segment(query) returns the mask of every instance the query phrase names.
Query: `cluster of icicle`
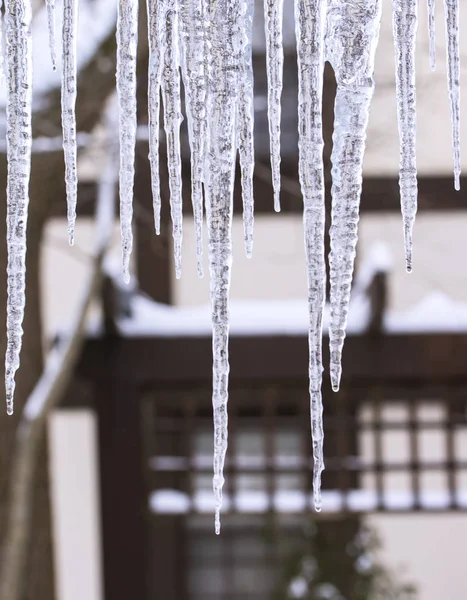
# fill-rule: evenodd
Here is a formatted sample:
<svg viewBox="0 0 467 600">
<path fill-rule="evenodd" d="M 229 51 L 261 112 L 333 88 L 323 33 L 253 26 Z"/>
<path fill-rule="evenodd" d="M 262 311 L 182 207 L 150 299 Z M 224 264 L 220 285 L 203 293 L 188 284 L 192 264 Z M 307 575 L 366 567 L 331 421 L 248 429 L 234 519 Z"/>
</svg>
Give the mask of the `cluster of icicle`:
<svg viewBox="0 0 467 600">
<path fill-rule="evenodd" d="M 252 37 L 254 0 L 147 0 L 149 48 L 149 152 L 156 233 L 160 232 L 159 133 L 160 100 L 162 96 L 176 271 L 177 278 L 181 274 L 182 196 L 180 133 L 181 115 L 181 77 L 184 85 L 191 157 L 191 193 L 196 231 L 198 271 L 202 276 L 203 199 L 207 218 L 213 333 L 214 485 L 217 533 L 220 529 L 224 463 L 227 448 L 228 356 L 229 316 L 228 300 L 232 259 L 231 233 L 235 164 L 238 152 L 241 169 L 245 247 L 250 257 L 253 245 L 253 175 L 254 171 Z M 321 508 L 320 483 L 323 468 L 322 379 L 322 320 L 325 297 L 323 137 L 322 132 L 322 94 L 324 61 L 331 62 L 337 81 L 332 160 L 332 214 L 330 268 L 330 376 L 333 390 L 338 390 L 356 244 L 364 148 L 370 105 L 374 90 L 374 61 L 381 19 L 381 0 L 295 0 L 295 10 L 299 90 L 299 175 L 304 204 L 305 247 L 308 275 L 311 421 L 314 459 L 314 501 L 317 511 Z M 13 411 L 14 376 L 19 362 L 25 294 L 25 252 L 31 146 L 31 0 L 6 0 L 6 37 L 8 188 L 8 345 L 6 361 L 6 393 L 8 413 Z M 407 270 L 412 269 L 412 232 L 417 205 L 417 187 L 415 147 L 415 46 L 418 0 L 393 0 L 393 21 L 396 61 L 397 106 L 400 140 L 400 186 Z M 117 49 L 117 80 L 120 132 L 120 207 L 124 277 L 128 281 L 132 236 L 131 230 L 136 129 L 136 68 L 138 21 L 138 0 L 118 0 Z M 64 0 L 62 97 L 63 129 L 70 244 L 73 240 L 76 203 L 76 34 L 77 0 Z M 275 209 L 280 211 L 280 130 L 283 57 L 282 42 L 283 0 L 264 0 L 267 61 L 270 150 Z M 459 189 L 459 0 L 445 0 L 449 99 L 451 104 L 455 186 Z M 430 63 L 435 68 L 434 0 L 428 0 Z M 54 0 L 48 0 L 51 57 L 54 62 Z"/>
</svg>

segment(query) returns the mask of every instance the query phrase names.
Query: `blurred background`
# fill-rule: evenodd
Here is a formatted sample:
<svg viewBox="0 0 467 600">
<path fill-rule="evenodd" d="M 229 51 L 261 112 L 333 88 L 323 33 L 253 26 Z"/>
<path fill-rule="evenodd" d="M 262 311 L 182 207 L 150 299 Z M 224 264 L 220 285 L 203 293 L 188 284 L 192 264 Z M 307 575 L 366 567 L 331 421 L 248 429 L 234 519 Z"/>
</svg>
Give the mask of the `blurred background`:
<svg viewBox="0 0 467 600">
<path fill-rule="evenodd" d="M 88 290 L 88 279 L 97 269 L 102 277 L 75 358 L 67 363 L 67 384 L 34 450 L 34 483 L 28 494 L 30 526 L 19 594 L 4 592 L 3 600 L 148 600 L 266 600 L 294 598 L 337 600 L 466 600 L 464 545 L 467 534 L 467 253 L 467 180 L 454 192 L 442 3 L 436 9 L 438 67 L 433 74 L 429 69 L 426 9 L 420 4 L 417 75 L 419 210 L 414 233 L 414 270 L 406 274 L 398 186 L 399 143 L 397 134 L 391 4 L 386 0 L 375 75 L 377 86 L 369 124 L 356 265 L 340 393 L 332 394 L 325 370 L 323 384 L 326 470 L 323 475 L 323 511 L 314 512 L 307 370 L 307 292 L 302 223 L 302 205 L 297 172 L 297 77 L 292 0 L 284 0 L 284 86 L 282 106 L 282 213 L 274 214 L 270 171 L 262 4 L 256 6 L 254 40 L 256 167 L 255 176 L 255 241 L 253 259 L 244 257 L 240 188 L 235 187 L 234 254 L 231 295 L 229 442 L 221 536 L 214 536 L 212 484 L 211 336 L 208 276 L 197 278 L 186 123 L 182 123 L 184 195 L 183 273 L 179 281 L 174 276 L 164 134 L 161 138 L 162 233 L 154 236 L 147 138 L 147 53 L 145 7 L 141 4 L 138 92 L 139 121 L 136 160 L 133 271 L 130 287 L 121 283 L 119 224 L 113 220 L 111 243 L 103 263 L 96 263 L 92 250 L 97 233 L 94 216 L 109 159 L 115 161 L 115 137 L 104 122 L 104 109 L 115 90 L 115 3 L 110 0 L 81 0 L 78 51 L 80 72 L 77 105 L 80 185 L 75 247 L 68 247 L 59 105 L 60 68 L 53 74 L 48 53 L 45 8 L 37 2 L 34 19 L 34 141 L 29 225 L 27 312 L 14 418 L 0 417 L 0 530 L 3 552 L 8 553 L 8 531 L 12 528 L 10 492 L 19 474 L 14 468 L 21 411 L 36 386 L 50 352 L 60 348 Z M 326 69 L 324 99 L 325 166 L 329 217 L 334 80 L 331 69 Z M 0 235 L 0 272 L 5 273 L 5 234 Z M 5 314 L 6 281 L 3 277 L 0 310 Z M 324 326 L 325 368 L 327 364 L 327 311 Z M 3 154 L 0 175 L 5 189 L 6 162 Z M 2 326 L 0 351 L 5 352 L 5 330 Z M 464 78 L 461 82 L 463 107 L 467 96 Z M 462 58 L 467 54 L 466 38 L 461 38 Z M 461 140 L 467 139 L 464 119 Z"/>
</svg>

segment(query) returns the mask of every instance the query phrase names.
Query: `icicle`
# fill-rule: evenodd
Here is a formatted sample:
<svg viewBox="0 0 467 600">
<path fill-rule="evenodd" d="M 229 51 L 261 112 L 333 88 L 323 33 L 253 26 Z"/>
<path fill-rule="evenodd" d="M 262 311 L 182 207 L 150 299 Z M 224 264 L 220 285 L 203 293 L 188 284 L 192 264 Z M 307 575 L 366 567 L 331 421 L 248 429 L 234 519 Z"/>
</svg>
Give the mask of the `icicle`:
<svg viewBox="0 0 467 600">
<path fill-rule="evenodd" d="M 148 87 L 148 119 L 149 141 L 149 157 L 151 169 L 151 182 L 156 235 L 160 235 L 160 219 L 161 207 L 159 161 L 159 131 L 160 109 L 160 92 L 163 58 L 165 51 L 163 44 L 165 39 L 162 32 L 164 14 L 163 9 L 165 4 L 164 0 L 147 0 L 148 26 L 149 54 Z"/>
<path fill-rule="evenodd" d="M 415 49 L 417 26 L 417 8 L 418 0 L 393 0 L 393 27 L 395 46 L 396 80 L 397 108 L 400 145 L 400 173 L 399 180 L 404 233 L 406 268 L 409 273 L 412 269 L 412 234 L 417 208 L 417 197 L 418 193 L 416 159 L 416 101 L 415 78 Z"/>
<path fill-rule="evenodd" d="M 56 71 L 56 63 L 55 40 L 55 0 L 46 0 L 46 4 L 48 25 L 49 43 L 49 47 L 53 70 Z"/>
<path fill-rule="evenodd" d="M 203 253 L 203 188 L 204 153 L 206 130 L 206 104 L 207 82 L 205 70 L 205 27 L 204 4 L 203 0 L 184 0 L 181 5 L 180 18 L 182 62 L 182 73 L 185 92 L 185 98 L 191 158 L 191 193 L 196 234 L 196 244 L 198 276 L 203 277 L 202 257 Z"/>
<path fill-rule="evenodd" d="M 427 0 L 428 20 L 429 47 L 430 70 L 435 71 L 436 67 L 436 48 L 435 25 L 435 0 Z"/>
<path fill-rule="evenodd" d="M 357 230 L 362 179 L 362 166 L 370 104 L 374 90 L 373 72 L 374 68 L 374 56 L 378 40 L 381 15 L 381 0 L 366 0 L 356 3 L 344 3 L 340 0 L 331 0 L 328 11 L 326 56 L 335 71 L 337 84 L 332 157 L 332 225 L 330 231 L 331 251 L 330 256 L 331 308 L 329 334 L 330 342 L 330 376 L 334 392 L 339 389 L 341 373 L 341 359 L 346 327 L 357 236 Z"/>
<path fill-rule="evenodd" d="M 119 108 L 120 167 L 119 183 L 120 187 L 120 213 L 122 244 L 123 275 L 126 283 L 130 281 L 129 265 L 133 242 L 132 227 L 133 203 L 134 164 L 136 134 L 136 66 L 137 46 L 138 0 L 119 0 L 118 5 L 117 38 L 117 89 Z"/>
<path fill-rule="evenodd" d="M 4 28 L 4 20 L 3 15 L 0 11 L 0 82 L 2 83 L 6 82 L 6 69 L 5 50 L 4 45 L 5 41 Z"/>
<path fill-rule="evenodd" d="M 456 190 L 460 190 L 460 175 L 461 171 L 460 162 L 460 64 L 459 41 L 459 0 L 444 0 L 445 11 L 447 66 L 448 88 L 451 114 L 454 169 L 454 186 Z"/>
<path fill-rule="evenodd" d="M 6 4 L 6 31 L 7 103 L 6 109 L 7 121 L 7 149 L 8 169 L 7 192 L 7 248 L 8 252 L 7 273 L 7 345 L 5 365 L 6 402 L 8 415 L 13 413 L 15 382 L 15 374 L 18 369 L 23 330 L 22 325 L 25 303 L 26 235 L 29 197 L 30 162 L 31 158 L 31 106 L 32 94 L 31 9 L 30 0 L 9 0 Z"/>
<path fill-rule="evenodd" d="M 254 160 L 254 105 L 253 82 L 252 45 L 252 35 L 254 4 L 254 0 L 244 0 L 241 4 L 242 8 L 244 44 L 243 59 L 240 74 L 240 81 L 237 123 L 237 142 L 240 160 L 242 189 L 244 234 L 245 248 L 247 257 L 251 257 L 253 249 L 254 205 L 253 188 Z"/>
<path fill-rule="evenodd" d="M 219 0 L 210 4 L 211 11 L 207 18 L 210 24 L 209 31 L 209 67 L 210 95 L 207 108 L 209 116 L 207 158 L 204 177 L 206 194 L 206 209 L 208 232 L 209 266 L 211 279 L 210 289 L 212 308 L 213 338 L 213 400 L 214 422 L 214 474 L 213 483 L 216 513 L 215 522 L 216 533 L 220 533 L 220 512 L 222 504 L 223 469 L 227 447 L 227 427 L 228 377 L 229 373 L 228 350 L 229 321 L 228 304 L 232 257 L 232 242 L 231 235 L 236 148 L 236 122 L 237 102 L 241 100 L 238 94 L 238 76 L 244 51 L 245 40 L 242 31 L 242 16 L 241 0 Z"/>
<path fill-rule="evenodd" d="M 281 98 L 283 83 L 283 65 L 284 59 L 282 39 L 283 7 L 283 0 L 264 0 L 264 7 L 267 73 L 268 87 L 268 113 L 270 144 L 270 152 L 273 190 L 274 194 L 274 208 L 278 213 L 280 210 L 280 165 L 281 161 L 280 148 L 281 120 Z"/>
<path fill-rule="evenodd" d="M 308 285 L 309 325 L 309 380 L 314 466 L 313 484 L 315 510 L 321 510 L 321 474 L 324 468 L 323 451 L 323 443 L 324 437 L 322 415 L 323 410 L 321 390 L 322 376 L 322 320 L 326 289 L 325 282 L 326 278 L 324 252 L 324 237 L 325 215 L 323 159 L 322 108 L 324 31 L 326 8 L 326 0 L 295 0 L 295 14 L 298 64 L 299 168 L 299 175 L 304 204 L 304 224 Z"/>
<path fill-rule="evenodd" d="M 162 93 L 164 112 L 164 125 L 167 143 L 167 162 L 169 174 L 170 201 L 173 230 L 175 269 L 177 280 L 181 275 L 182 223 L 182 185 L 180 139 L 180 126 L 182 118 L 181 111 L 179 60 L 179 54 L 178 41 L 179 37 L 178 24 L 178 0 L 167 0 L 165 11 L 165 25 L 163 29 L 165 38 L 163 44 L 165 52 L 162 74 Z"/>
<path fill-rule="evenodd" d="M 62 56 L 62 118 L 63 144 L 65 164 L 65 176 L 67 204 L 69 244 L 74 245 L 74 232 L 76 217 L 77 193 L 77 156 L 76 133 L 76 116 L 75 111 L 77 87 L 76 49 L 77 27 L 77 17 L 78 5 L 77 0 L 63 0 Z"/>
</svg>

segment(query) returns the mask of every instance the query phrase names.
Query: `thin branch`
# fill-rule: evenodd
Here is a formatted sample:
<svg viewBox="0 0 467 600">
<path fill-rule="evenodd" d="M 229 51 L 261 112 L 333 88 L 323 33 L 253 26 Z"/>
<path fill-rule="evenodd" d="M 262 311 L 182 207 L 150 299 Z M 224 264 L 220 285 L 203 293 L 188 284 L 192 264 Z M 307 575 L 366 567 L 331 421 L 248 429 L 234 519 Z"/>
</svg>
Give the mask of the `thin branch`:
<svg viewBox="0 0 467 600">
<path fill-rule="evenodd" d="M 0 600 L 21 600 L 22 589 L 24 581 L 24 570 L 31 531 L 31 522 L 36 465 L 47 417 L 52 409 L 58 404 L 70 382 L 85 340 L 85 324 L 89 308 L 101 285 L 103 261 L 111 240 L 114 218 L 114 202 L 117 177 L 115 166 L 118 162 L 114 154 L 109 153 L 107 167 L 99 184 L 96 214 L 97 226 L 97 238 L 91 273 L 80 304 L 68 333 L 63 336 L 49 357 L 42 375 L 28 399 L 23 410 L 17 432 L 15 451 L 11 473 L 10 503 L 8 509 L 8 521 L 2 565 L 2 576 L 0 586 Z M 109 121 L 116 112 L 111 104 L 107 112 Z M 109 123 L 109 132 L 112 136 L 116 130 L 115 123 Z"/>
</svg>

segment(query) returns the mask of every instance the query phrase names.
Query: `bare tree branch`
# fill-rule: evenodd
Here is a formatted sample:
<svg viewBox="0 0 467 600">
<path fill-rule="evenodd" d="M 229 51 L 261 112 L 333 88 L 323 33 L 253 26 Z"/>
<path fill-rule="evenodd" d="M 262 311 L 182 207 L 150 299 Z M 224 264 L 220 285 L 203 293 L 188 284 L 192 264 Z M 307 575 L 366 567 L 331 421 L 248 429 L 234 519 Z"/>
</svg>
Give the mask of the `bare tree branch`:
<svg viewBox="0 0 467 600">
<path fill-rule="evenodd" d="M 85 327 L 88 310 L 101 285 L 103 261 L 110 243 L 114 218 L 114 202 L 117 177 L 115 166 L 118 162 L 114 153 L 109 152 L 107 167 L 99 184 L 96 221 L 97 235 L 96 246 L 89 279 L 84 291 L 82 299 L 68 333 L 62 337 L 48 359 L 43 373 L 24 406 L 17 432 L 15 451 L 10 480 L 10 500 L 8 514 L 8 527 L 5 541 L 0 590 L 0 600 L 20 600 L 24 583 L 24 567 L 26 563 L 28 543 L 30 539 L 34 476 L 37 459 L 47 417 L 52 409 L 57 405 L 70 382 L 85 340 Z M 116 111 L 114 106 L 108 106 L 109 121 L 113 121 Z M 109 134 L 113 135 L 116 130 L 115 123 L 109 124 Z M 109 147 L 117 148 L 116 144 L 110 144 Z"/>
</svg>

